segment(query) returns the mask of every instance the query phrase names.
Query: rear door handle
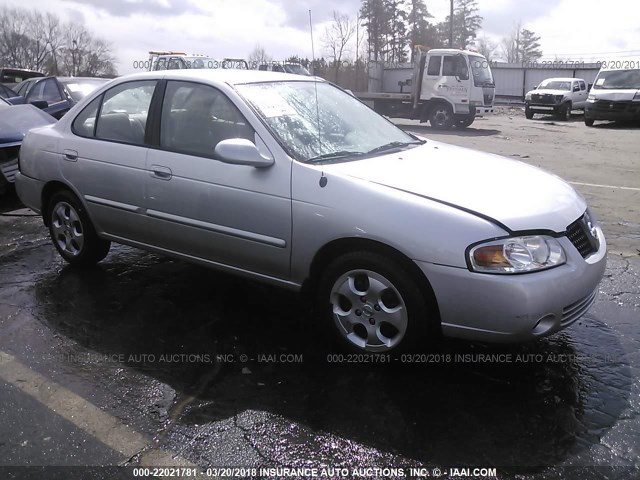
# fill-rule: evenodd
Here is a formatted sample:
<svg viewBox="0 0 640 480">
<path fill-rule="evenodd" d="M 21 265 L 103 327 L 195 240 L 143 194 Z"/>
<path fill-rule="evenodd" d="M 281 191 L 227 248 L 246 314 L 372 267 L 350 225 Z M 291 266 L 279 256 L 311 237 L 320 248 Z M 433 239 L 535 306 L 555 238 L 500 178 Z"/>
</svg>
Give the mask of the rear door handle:
<svg viewBox="0 0 640 480">
<path fill-rule="evenodd" d="M 64 157 L 66 160 L 73 161 L 77 161 L 78 156 L 78 152 L 74 150 L 65 149 L 63 152 L 64 153 Z"/>
<path fill-rule="evenodd" d="M 167 167 L 156 165 L 151 165 L 150 173 L 152 177 L 164 180 L 170 180 L 172 177 L 172 170 Z"/>
</svg>

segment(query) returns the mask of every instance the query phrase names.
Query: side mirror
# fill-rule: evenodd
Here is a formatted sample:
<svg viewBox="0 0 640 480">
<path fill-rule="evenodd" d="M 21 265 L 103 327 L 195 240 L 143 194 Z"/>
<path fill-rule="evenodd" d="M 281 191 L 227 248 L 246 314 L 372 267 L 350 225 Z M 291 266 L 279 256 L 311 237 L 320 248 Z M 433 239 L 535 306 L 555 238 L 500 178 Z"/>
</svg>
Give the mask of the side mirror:
<svg viewBox="0 0 640 480">
<path fill-rule="evenodd" d="M 44 109 L 48 107 L 49 105 L 47 101 L 43 100 L 33 100 L 28 102 L 30 103 L 30 104 L 40 109 Z"/>
<path fill-rule="evenodd" d="M 223 162 L 231 164 L 252 166 L 258 168 L 263 168 L 271 166 L 274 162 L 273 157 L 267 157 L 260 153 L 255 144 L 249 140 L 241 138 L 234 138 L 220 141 L 216 146 L 214 150 L 215 155 Z"/>
</svg>

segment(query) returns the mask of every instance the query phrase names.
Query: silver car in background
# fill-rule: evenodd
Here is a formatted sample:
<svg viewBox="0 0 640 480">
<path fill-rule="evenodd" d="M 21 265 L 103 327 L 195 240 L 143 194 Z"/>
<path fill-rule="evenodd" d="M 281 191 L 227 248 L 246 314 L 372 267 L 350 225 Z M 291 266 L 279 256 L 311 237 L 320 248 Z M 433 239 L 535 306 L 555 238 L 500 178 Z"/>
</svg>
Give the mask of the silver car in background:
<svg viewBox="0 0 640 480">
<path fill-rule="evenodd" d="M 23 144 L 16 187 L 22 202 L 42 214 L 58 252 L 71 264 L 95 263 L 106 257 L 112 240 L 292 289 L 313 292 L 313 320 L 327 326 L 344 346 L 356 351 L 382 353 L 404 349 L 439 335 L 485 341 L 520 342 L 552 334 L 577 320 L 592 305 L 606 264 L 606 239 L 582 197 L 560 178 L 520 162 L 419 138 L 403 131 L 342 90 L 326 82 L 283 73 L 233 70 L 183 70 L 137 74 L 116 79 L 84 99 L 54 126 L 30 131 Z"/>
</svg>

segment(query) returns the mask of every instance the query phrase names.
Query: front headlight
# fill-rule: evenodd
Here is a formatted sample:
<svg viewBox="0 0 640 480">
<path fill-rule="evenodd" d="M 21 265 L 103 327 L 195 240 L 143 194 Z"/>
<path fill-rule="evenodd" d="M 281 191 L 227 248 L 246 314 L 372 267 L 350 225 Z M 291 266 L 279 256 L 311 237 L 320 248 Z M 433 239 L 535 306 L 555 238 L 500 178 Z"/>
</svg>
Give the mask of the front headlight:
<svg viewBox="0 0 640 480">
<path fill-rule="evenodd" d="M 469 259 L 472 271 L 487 273 L 510 274 L 538 271 L 561 265 L 566 262 L 565 252 L 560 244 L 555 238 L 544 235 L 537 235 L 508 238 L 492 241 L 475 246 L 469 252 Z"/>
<path fill-rule="evenodd" d="M 530 92 L 525 95 L 525 100 L 531 100 L 531 94 Z"/>
<path fill-rule="evenodd" d="M 555 98 L 556 102 L 559 103 L 564 99 L 564 96 L 562 95 L 556 95 Z"/>
<path fill-rule="evenodd" d="M 596 97 L 595 94 L 590 93 L 587 98 L 587 101 L 590 102 L 594 102 L 596 101 Z"/>
</svg>

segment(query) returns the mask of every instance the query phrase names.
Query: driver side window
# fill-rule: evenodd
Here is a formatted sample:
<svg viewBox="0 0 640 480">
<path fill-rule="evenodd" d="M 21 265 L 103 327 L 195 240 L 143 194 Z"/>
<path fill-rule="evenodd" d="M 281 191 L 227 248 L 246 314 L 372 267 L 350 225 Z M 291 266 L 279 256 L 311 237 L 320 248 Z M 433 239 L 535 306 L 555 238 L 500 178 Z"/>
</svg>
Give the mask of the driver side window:
<svg viewBox="0 0 640 480">
<path fill-rule="evenodd" d="M 160 145 L 165 149 L 198 156 L 213 157 L 216 145 L 223 140 L 235 138 L 242 138 L 255 141 L 255 135 L 252 128 L 237 108 L 223 93 L 211 86 L 189 82 L 175 81 L 168 81 L 162 107 Z"/>
</svg>

